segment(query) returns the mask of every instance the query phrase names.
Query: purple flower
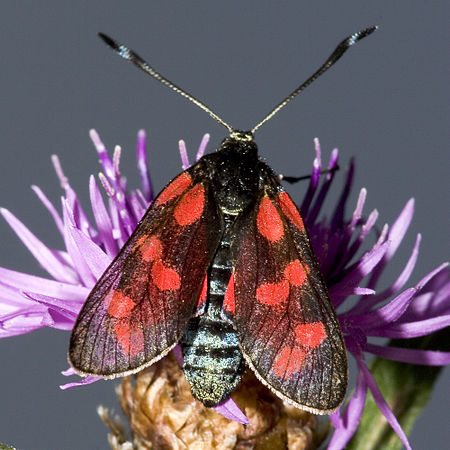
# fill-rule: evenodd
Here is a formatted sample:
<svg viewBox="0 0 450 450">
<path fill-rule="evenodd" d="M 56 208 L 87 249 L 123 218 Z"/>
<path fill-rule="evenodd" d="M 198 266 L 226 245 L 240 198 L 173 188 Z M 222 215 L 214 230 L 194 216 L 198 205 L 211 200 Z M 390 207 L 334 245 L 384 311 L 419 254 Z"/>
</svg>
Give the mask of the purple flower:
<svg viewBox="0 0 450 450">
<path fill-rule="evenodd" d="M 344 447 L 357 428 L 363 410 L 367 389 L 371 391 L 378 406 L 406 447 L 410 448 L 407 438 L 384 399 L 364 361 L 366 352 L 397 361 L 429 365 L 444 365 L 450 363 L 450 353 L 444 352 L 387 347 L 369 342 L 369 337 L 408 338 L 426 335 L 450 325 L 450 271 L 445 263 L 424 277 L 414 287 L 404 288 L 417 261 L 420 239 L 418 235 L 409 260 L 396 280 L 384 289 L 377 288 L 378 282 L 405 236 L 413 215 L 414 203 L 410 200 L 390 228 L 386 225 L 379 231 L 374 227 L 379 213 L 375 210 L 365 217 L 362 213 L 367 193 L 362 189 L 352 216 L 348 219 L 345 214 L 353 179 L 354 167 L 351 163 L 341 195 L 333 214 L 328 217 L 321 215 L 321 209 L 335 177 L 339 151 L 333 149 L 328 166 L 331 171 L 320 180 L 321 163 L 320 146 L 316 139 L 315 146 L 316 153 L 310 183 L 301 208 L 319 264 L 327 282 L 331 299 L 338 312 L 348 351 L 356 360 L 358 371 L 356 387 L 347 404 L 331 416 L 335 429 L 329 448 L 340 449 Z M 120 174 L 119 165 L 121 149 L 116 146 L 112 161 L 95 130 L 91 132 L 91 138 L 97 150 L 103 170 L 99 179 L 107 195 L 106 205 L 95 178 L 91 175 L 89 187 L 94 224 L 90 223 L 56 156 L 52 159 L 64 192 L 61 215 L 37 186 L 33 189 L 53 218 L 64 242 L 65 250 L 49 249 L 8 210 L 2 208 L 1 213 L 22 241 L 47 272 L 49 279 L 0 268 L 0 338 L 29 332 L 45 326 L 70 330 L 84 301 L 92 287 L 126 241 L 154 197 L 147 167 L 144 131 L 138 133 L 137 158 L 142 188 L 128 192 L 126 181 Z M 225 416 L 242 423 L 249 423 L 231 399 L 216 408 Z M 190 167 L 185 144 L 180 140 L 180 151 L 183 169 Z M 97 381 L 99 377 L 88 377 L 61 387 L 67 388 Z M 210 136 L 205 134 L 197 153 L 197 161 L 204 153 Z M 375 244 L 367 250 L 368 235 L 376 236 Z M 73 376 L 74 370 L 70 369 L 63 374 Z M 357 296 L 357 301 L 350 301 L 349 296 Z"/>
<path fill-rule="evenodd" d="M 395 254 L 405 235 L 412 219 L 414 208 L 414 199 L 409 200 L 394 223 L 390 227 L 386 224 L 379 233 L 373 229 L 379 213 L 375 209 L 364 220 L 362 213 L 367 193 L 365 189 L 361 189 L 356 207 L 350 220 L 345 218 L 345 209 L 351 189 L 354 171 L 352 161 L 339 202 L 330 218 L 317 219 L 334 174 L 329 173 L 319 189 L 319 174 L 321 169 L 319 144 L 316 140 L 316 155 L 309 189 L 301 207 L 321 269 L 327 281 L 330 296 L 338 313 L 348 352 L 355 358 L 359 372 L 355 391 L 349 400 L 347 405 L 331 415 L 335 430 L 328 449 L 342 449 L 356 431 L 363 410 L 367 389 L 371 392 L 379 408 L 407 448 L 411 448 L 407 438 L 389 407 L 385 401 L 364 361 L 364 353 L 368 352 L 392 360 L 424 365 L 445 365 L 450 363 L 450 353 L 445 352 L 386 347 L 368 342 L 368 337 L 409 338 L 427 335 L 450 325 L 450 271 L 446 262 L 424 277 L 414 286 L 403 290 L 416 264 L 421 238 L 419 233 L 407 264 L 394 282 L 383 290 L 375 290 L 379 279 Z M 361 254 L 360 249 L 366 237 L 374 230 L 377 240 L 371 249 Z M 329 169 L 337 166 L 337 150 L 331 154 Z M 352 294 L 360 297 L 353 305 L 349 300 Z"/>
</svg>

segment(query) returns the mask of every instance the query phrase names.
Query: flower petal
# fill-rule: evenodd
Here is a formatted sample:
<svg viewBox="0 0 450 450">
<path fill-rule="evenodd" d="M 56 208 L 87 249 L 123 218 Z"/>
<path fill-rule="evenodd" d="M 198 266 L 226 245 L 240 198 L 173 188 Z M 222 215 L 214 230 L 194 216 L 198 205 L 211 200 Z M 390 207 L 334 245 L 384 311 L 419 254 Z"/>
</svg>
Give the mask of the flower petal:
<svg viewBox="0 0 450 450">
<path fill-rule="evenodd" d="M 55 309 L 48 308 L 48 314 L 44 315 L 42 321 L 42 326 L 44 326 L 66 331 L 71 331 L 73 327 L 76 316 L 64 313 Z"/>
<path fill-rule="evenodd" d="M 370 331 L 370 335 L 392 338 L 412 338 L 427 335 L 446 327 L 446 326 L 450 326 L 450 315 L 444 315 L 420 321 L 406 323 L 392 324 L 388 324 L 381 328 L 375 328 Z"/>
<path fill-rule="evenodd" d="M 145 130 L 141 129 L 138 133 L 137 144 L 137 162 L 138 170 L 140 177 L 142 189 L 144 195 L 147 202 L 152 201 L 154 197 L 151 182 L 149 175 L 148 167 L 147 163 L 146 142 L 146 135 Z"/>
<path fill-rule="evenodd" d="M 65 244 L 71 258 L 74 267 L 76 267 L 79 276 L 84 286 L 89 287 L 93 287 L 96 281 L 96 280 L 85 259 L 83 254 L 78 247 L 75 241 L 75 221 L 71 210 L 67 201 L 63 200 L 63 213 L 65 228 L 64 226 L 65 236 Z"/>
<path fill-rule="evenodd" d="M 367 330 L 371 328 L 377 327 L 381 324 L 389 324 L 398 319 L 408 307 L 417 292 L 417 288 L 409 288 L 396 297 L 396 298 L 384 306 L 376 310 L 359 315 L 353 316 L 352 319 L 358 327 L 364 328 Z"/>
<path fill-rule="evenodd" d="M 96 183 L 95 178 L 91 176 L 89 185 L 91 205 L 98 232 L 98 238 L 100 242 L 104 247 L 107 254 L 112 257 L 116 255 L 118 251 L 118 248 L 112 234 L 112 223 L 99 190 Z"/>
<path fill-rule="evenodd" d="M 384 306 L 378 309 L 355 317 L 354 319 L 358 326 L 367 328 L 374 327 L 379 328 L 379 324 L 393 324 L 393 322 L 397 321 L 406 310 L 417 293 L 435 276 L 446 267 L 446 264 L 442 264 L 424 277 L 412 288 L 406 290 L 400 294 L 394 299 Z"/>
<path fill-rule="evenodd" d="M 340 450 L 344 448 L 355 432 L 359 424 L 363 411 L 366 399 L 367 387 L 365 379 L 361 371 L 358 375 L 355 391 L 352 395 L 346 407 L 343 415 L 339 417 L 340 412 L 339 411 L 331 415 L 330 418 L 335 426 L 335 430 L 328 446 L 328 450 Z"/>
<path fill-rule="evenodd" d="M 396 220 L 390 228 L 387 239 L 391 242 L 389 249 L 378 267 L 374 270 L 368 283 L 368 287 L 374 287 L 385 268 L 397 250 L 403 239 L 410 225 L 414 212 L 414 199 L 410 199 L 405 206 Z"/>
<path fill-rule="evenodd" d="M 119 184 L 120 182 L 120 161 L 122 150 L 121 146 L 117 145 L 114 147 L 113 156 L 113 166 L 115 179 L 119 180 Z"/>
<path fill-rule="evenodd" d="M 61 390 L 66 390 L 72 388 L 87 385 L 102 380 L 102 377 L 88 376 L 86 377 L 81 379 L 80 381 L 76 382 L 67 383 L 59 386 Z"/>
<path fill-rule="evenodd" d="M 81 308 L 82 304 L 74 302 L 70 302 L 56 298 L 38 294 L 31 292 L 23 292 L 26 298 L 55 310 L 66 315 L 67 317 L 71 317 L 73 322 L 74 322 Z"/>
<path fill-rule="evenodd" d="M 107 255 L 82 232 L 80 230 L 71 227 L 70 232 L 72 238 L 86 264 L 89 268 L 93 276 L 94 280 L 98 280 L 103 273 L 112 261 L 113 258 Z"/>
<path fill-rule="evenodd" d="M 354 159 L 352 158 L 349 166 L 347 170 L 347 174 L 345 184 L 340 196 L 339 200 L 334 211 L 332 215 L 330 226 L 330 232 L 333 233 L 341 227 L 344 221 L 345 206 L 348 200 L 351 190 L 353 184 L 355 167 L 354 164 Z"/>
<path fill-rule="evenodd" d="M 77 375 L 75 374 L 77 374 L 73 368 L 72 367 L 68 367 L 68 368 L 60 372 L 65 376 Z"/>
<path fill-rule="evenodd" d="M 412 364 L 434 366 L 442 366 L 450 364 L 450 352 L 426 350 L 395 347 L 386 347 L 368 343 L 366 346 L 365 351 L 369 352 L 386 359 Z"/>
<path fill-rule="evenodd" d="M 42 307 L 39 308 L 41 309 L 34 312 L 31 308 L 27 308 L 27 311 L 21 311 L 17 314 L 6 317 L 2 317 L 0 321 L 0 338 L 9 337 L 29 333 L 43 327 L 42 323 L 44 315 L 49 313 Z"/>
<path fill-rule="evenodd" d="M 190 166 L 190 165 L 187 153 L 186 145 L 184 140 L 180 139 L 178 143 L 179 147 L 179 150 L 182 163 L 182 168 L 183 170 L 187 170 Z"/>
<path fill-rule="evenodd" d="M 401 290 L 408 280 L 416 264 L 418 256 L 421 239 L 421 235 L 418 234 L 412 251 L 410 256 L 403 270 L 395 282 L 382 292 L 378 294 L 373 298 L 371 299 L 371 303 L 375 304 L 384 300 L 388 298 L 392 295 Z"/>
<path fill-rule="evenodd" d="M 142 193 L 139 192 L 141 191 L 134 191 L 129 194 L 128 199 L 129 207 L 130 209 L 133 214 L 136 224 L 140 221 L 146 211 L 147 208 L 143 206 L 143 198 Z"/>
<path fill-rule="evenodd" d="M 13 230 L 45 270 L 56 280 L 73 284 L 77 282 L 77 278 L 74 271 L 63 265 L 61 263 L 52 251 L 47 247 L 18 219 L 10 212 L 2 207 L 0 211 L 3 216 Z"/>
<path fill-rule="evenodd" d="M 119 212 L 117 208 L 117 204 L 110 197 L 109 204 L 110 215 L 112 222 L 112 229 L 113 237 L 117 242 L 118 247 L 121 248 L 125 243 L 129 235 L 128 231 L 124 228 L 123 223 L 120 219 Z M 99 176 L 100 179 L 100 173 Z"/>
<path fill-rule="evenodd" d="M 70 284 L 39 277 L 15 271 L 0 267 L 0 278 L 1 282 L 17 289 L 21 291 L 26 289 L 40 294 L 67 300 L 68 301 L 83 301 L 87 296 L 89 289 L 79 285 Z"/>
<path fill-rule="evenodd" d="M 336 168 L 338 161 L 338 150 L 334 149 L 331 155 L 330 160 L 328 167 L 329 172 L 326 176 L 324 181 L 321 186 L 319 191 L 315 197 L 316 197 L 310 213 L 308 213 L 308 220 L 311 224 L 317 218 L 324 203 L 325 198 L 328 193 L 335 175 L 334 169 Z M 320 152 L 318 152 L 319 158 L 319 164 L 320 162 Z M 320 147 L 317 139 L 316 145 Z"/>
<path fill-rule="evenodd" d="M 39 187 L 34 185 L 31 186 L 31 187 L 41 201 L 49 212 L 54 220 L 56 225 L 62 236 L 63 236 L 63 222 L 61 217 L 54 206 Z"/>
<path fill-rule="evenodd" d="M 207 132 L 203 137 L 199 146 L 196 156 L 196 162 L 204 155 L 207 145 L 208 144 L 210 139 L 210 136 Z"/>
<path fill-rule="evenodd" d="M 308 214 L 310 206 L 319 184 L 321 167 L 321 151 L 319 139 L 315 138 L 314 140 L 315 150 L 316 155 L 313 161 L 313 166 L 309 185 L 300 208 L 304 219 L 308 221 L 308 223 L 312 223 L 313 219 L 309 219 L 309 214 Z"/>
<path fill-rule="evenodd" d="M 392 411 L 384 399 L 371 373 L 365 364 L 361 361 L 357 361 L 359 369 L 363 374 L 369 388 L 378 407 L 388 422 L 399 437 L 405 446 L 407 450 L 412 450 L 410 444 L 406 435 L 401 427 Z"/>
<path fill-rule="evenodd" d="M 100 159 L 101 164 L 105 173 L 109 180 L 115 180 L 115 172 L 113 164 L 109 156 L 105 146 L 99 136 L 95 129 L 91 129 L 89 132 L 90 137 L 96 149 Z"/>
<path fill-rule="evenodd" d="M 213 408 L 215 410 L 223 416 L 229 419 L 245 425 L 250 424 L 249 420 L 233 400 L 229 396 L 229 398 Z"/>
<path fill-rule="evenodd" d="M 400 320 L 402 322 L 409 322 L 431 318 L 441 315 L 450 314 L 450 269 L 447 264 L 444 264 L 444 269 L 429 281 L 412 303 Z"/>
<path fill-rule="evenodd" d="M 342 253 L 341 260 L 340 264 L 337 265 L 334 273 L 345 269 L 346 264 L 347 264 L 354 258 L 361 246 L 364 242 L 364 240 L 375 224 L 378 218 L 378 210 L 373 210 L 369 215 L 366 221 L 362 225 L 360 230 L 353 242 L 346 251 Z M 353 234 L 356 229 L 351 229 Z"/>
<path fill-rule="evenodd" d="M 15 313 L 20 310 L 25 310 L 29 304 L 28 300 L 24 297 L 22 292 L 0 281 L 1 298 L 0 305 L 0 321 L 5 319 L 5 317 L 12 313 Z"/>
<path fill-rule="evenodd" d="M 68 185 L 66 189 L 66 193 L 65 198 L 66 202 L 69 206 L 70 210 L 72 211 L 73 221 L 75 225 L 88 235 L 92 237 L 97 233 L 90 223 L 80 203 L 74 190 Z"/>
<path fill-rule="evenodd" d="M 347 297 L 351 295 L 366 296 L 375 294 L 376 290 L 360 287 L 344 286 L 339 292 L 339 296 Z M 347 317 L 347 313 L 342 313 L 341 312 L 340 317 Z M 333 304 L 335 304 L 334 297 L 333 298 Z"/>
<path fill-rule="evenodd" d="M 132 218 L 130 212 L 127 208 L 125 192 L 121 191 L 119 187 L 111 188 L 112 187 L 107 188 L 108 180 L 103 176 L 99 175 L 100 180 L 110 196 L 110 212 L 115 229 L 120 229 L 124 236 L 129 237 L 134 230 L 137 224 L 136 220 Z M 110 193 L 112 188 L 112 194 Z M 113 220 L 116 219 L 116 222 Z"/>
<path fill-rule="evenodd" d="M 345 292 L 348 292 L 348 289 L 352 287 L 357 287 L 361 280 L 370 273 L 375 266 L 381 261 L 389 246 L 389 242 L 385 242 L 377 247 L 375 247 L 364 255 L 358 262 L 348 269 L 347 274 L 338 282 L 329 288 L 329 294 L 336 308 L 345 300 L 346 296 Z"/>
</svg>

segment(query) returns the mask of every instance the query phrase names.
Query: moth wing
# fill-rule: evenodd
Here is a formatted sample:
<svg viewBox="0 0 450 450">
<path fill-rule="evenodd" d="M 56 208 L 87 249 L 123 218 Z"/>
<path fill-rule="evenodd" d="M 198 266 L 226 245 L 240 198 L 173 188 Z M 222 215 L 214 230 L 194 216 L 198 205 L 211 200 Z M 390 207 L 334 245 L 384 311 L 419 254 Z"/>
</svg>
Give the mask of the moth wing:
<svg viewBox="0 0 450 450">
<path fill-rule="evenodd" d="M 254 203 L 242 213 L 235 224 L 236 237 L 232 247 L 234 265 L 233 276 L 226 298 L 225 311 L 232 316 L 238 333 L 241 349 L 248 363 L 259 379 L 281 398 L 297 407 L 318 414 L 327 414 L 336 410 L 344 400 L 347 384 L 347 363 L 345 345 L 337 317 L 328 295 L 326 286 L 319 269 L 305 228 L 299 212 L 287 193 L 277 183 L 277 187 L 260 192 Z"/>
<path fill-rule="evenodd" d="M 204 278 L 220 239 L 223 227 L 214 197 L 207 179 L 196 173 L 201 162 L 191 169 L 182 173 L 166 186 L 152 204 L 132 235 L 92 290 L 80 312 L 71 335 L 69 351 L 69 362 L 77 372 L 84 375 L 89 374 L 112 378 L 136 372 L 158 360 L 177 344 L 195 310 Z"/>
</svg>

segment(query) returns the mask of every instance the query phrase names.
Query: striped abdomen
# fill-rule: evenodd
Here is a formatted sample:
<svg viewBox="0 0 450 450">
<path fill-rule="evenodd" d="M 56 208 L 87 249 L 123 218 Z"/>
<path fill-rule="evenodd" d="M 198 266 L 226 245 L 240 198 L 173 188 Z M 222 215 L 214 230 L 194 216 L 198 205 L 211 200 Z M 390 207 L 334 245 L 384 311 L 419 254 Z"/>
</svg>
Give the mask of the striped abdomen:
<svg viewBox="0 0 450 450">
<path fill-rule="evenodd" d="M 226 237 L 232 217 L 225 217 L 226 226 L 224 236 L 215 255 L 211 266 L 208 272 L 208 290 L 206 306 L 203 314 L 190 320 L 181 342 L 184 360 L 183 370 L 190 385 L 193 396 L 208 406 L 215 406 L 230 395 L 240 382 L 244 368 L 244 362 L 238 343 L 237 335 L 231 324 L 222 314 L 222 306 L 225 293 L 232 269 L 229 258 L 230 240 Z"/>
</svg>

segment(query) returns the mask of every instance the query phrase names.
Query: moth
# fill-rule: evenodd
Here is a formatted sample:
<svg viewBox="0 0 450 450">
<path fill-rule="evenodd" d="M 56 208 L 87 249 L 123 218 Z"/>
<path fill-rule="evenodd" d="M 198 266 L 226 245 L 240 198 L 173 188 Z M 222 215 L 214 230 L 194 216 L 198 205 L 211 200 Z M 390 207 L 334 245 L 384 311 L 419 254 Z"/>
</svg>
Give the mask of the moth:
<svg viewBox="0 0 450 450">
<path fill-rule="evenodd" d="M 183 370 L 194 397 L 210 408 L 228 398 L 238 385 L 247 365 L 261 382 L 283 400 L 299 408 L 318 414 L 330 414 L 339 407 L 345 396 L 348 372 L 344 339 L 300 213 L 273 170 L 260 158 L 253 136 L 257 129 L 337 61 L 350 46 L 375 31 L 376 27 L 370 27 L 348 37 L 340 43 L 323 65 L 249 132 L 232 128 L 202 103 L 165 78 L 133 51 L 101 33 L 101 38 L 121 56 L 202 108 L 229 130 L 230 134 L 214 153 L 203 156 L 197 163 L 174 178 L 153 201 L 134 232 L 90 293 L 77 319 L 70 338 L 69 362 L 78 374 L 113 378 L 133 374 L 153 364 L 180 343 L 184 360 Z"/>
</svg>

